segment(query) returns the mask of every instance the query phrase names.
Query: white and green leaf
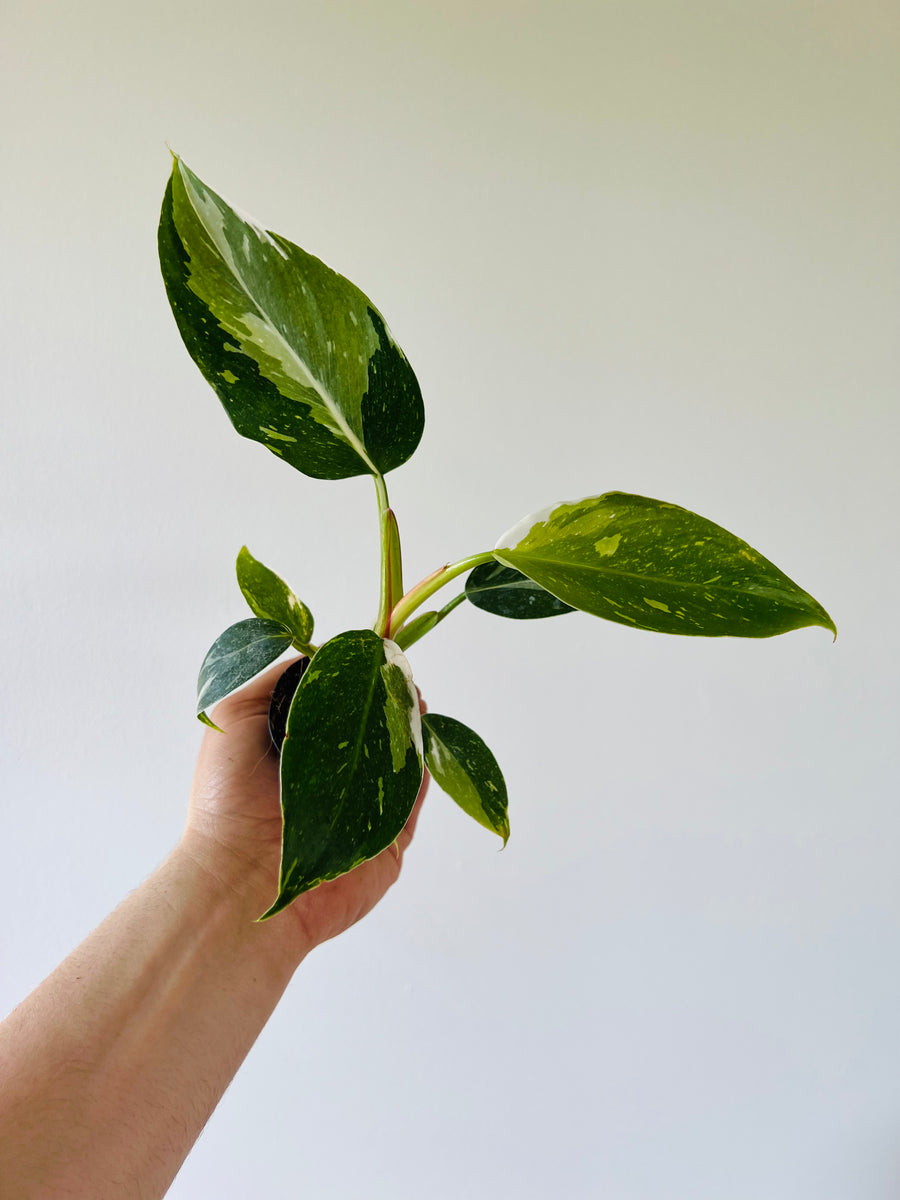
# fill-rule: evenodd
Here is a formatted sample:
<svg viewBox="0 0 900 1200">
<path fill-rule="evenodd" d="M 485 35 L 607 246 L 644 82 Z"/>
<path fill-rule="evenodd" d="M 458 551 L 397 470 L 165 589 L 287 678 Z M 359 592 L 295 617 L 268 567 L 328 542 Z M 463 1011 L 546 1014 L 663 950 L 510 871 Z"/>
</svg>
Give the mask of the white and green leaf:
<svg viewBox="0 0 900 1200">
<path fill-rule="evenodd" d="M 200 669 L 197 688 L 197 715 L 203 722 L 216 728 L 206 714 L 206 710 L 251 679 L 281 655 L 292 643 L 292 633 L 277 621 L 250 618 L 232 625 L 217 638 L 205 657 Z"/>
<path fill-rule="evenodd" d="M 422 716 L 426 767 L 439 786 L 470 816 L 486 828 L 498 834 L 506 845 L 509 836 L 508 801 L 506 785 L 501 771 L 492 753 L 479 735 L 456 719 L 438 714 L 427 713 Z"/>
<path fill-rule="evenodd" d="M 413 371 L 376 308 L 356 286 L 287 239 L 264 230 L 212 191 L 176 156 L 163 204 L 159 229 L 160 260 L 168 297 L 184 342 L 240 434 L 257 441 L 296 468 L 313 477 L 337 479 L 366 473 L 385 473 L 407 461 L 420 440 L 424 423 L 421 393 Z"/>
<path fill-rule="evenodd" d="M 288 715 L 286 736 L 281 751 L 282 856 L 278 897 L 264 916 L 268 917 L 282 909 L 302 893 L 324 881 L 339 877 L 394 843 L 411 813 L 423 776 L 422 733 L 418 699 L 407 661 L 393 642 L 380 639 L 371 629 L 342 633 L 318 649 L 297 689 Z"/>
<path fill-rule="evenodd" d="M 539 619 L 572 612 L 573 608 L 563 602 L 519 571 L 495 561 L 482 564 L 472 570 L 466 580 L 465 591 L 467 599 L 478 608 L 496 615 L 514 619 Z"/>
<path fill-rule="evenodd" d="M 236 573 L 240 589 L 249 606 L 257 617 L 277 622 L 292 632 L 294 645 L 305 654 L 309 652 L 314 626 L 314 620 L 310 611 L 281 578 L 260 562 L 243 546 L 236 560 Z"/>
<path fill-rule="evenodd" d="M 493 553 L 500 562 L 523 573 L 566 604 L 604 618 L 641 629 L 684 635 L 768 637 L 806 626 L 821 626 L 834 632 L 834 623 L 820 604 L 747 543 L 712 522 L 676 505 L 625 493 L 614 492 L 552 507 L 526 518 L 499 540 Z"/>
</svg>

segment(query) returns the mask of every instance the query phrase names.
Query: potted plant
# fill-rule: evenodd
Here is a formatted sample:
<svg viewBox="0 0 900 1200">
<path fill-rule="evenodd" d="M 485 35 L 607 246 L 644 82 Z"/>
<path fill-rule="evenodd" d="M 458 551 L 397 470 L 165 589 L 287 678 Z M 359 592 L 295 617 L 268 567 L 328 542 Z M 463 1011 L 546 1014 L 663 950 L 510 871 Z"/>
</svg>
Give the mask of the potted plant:
<svg viewBox="0 0 900 1200">
<path fill-rule="evenodd" d="M 283 462 L 313 478 L 338 479 L 367 474 L 373 478 L 380 516 L 380 574 L 377 616 L 372 627 L 344 631 L 316 646 L 311 611 L 278 576 L 243 547 L 237 558 L 237 582 L 253 614 L 219 635 L 203 661 L 198 682 L 197 716 L 212 726 L 207 710 L 292 647 L 304 656 L 286 671 L 274 693 L 269 721 L 280 763 L 283 836 L 280 881 L 268 917 L 316 884 L 343 874 L 393 843 L 411 812 L 426 766 L 438 784 L 471 816 L 507 841 L 507 790 L 495 758 L 479 735 L 453 717 L 421 712 L 405 652 L 465 602 L 498 617 L 541 620 L 578 610 L 632 627 L 676 635 L 767 637 L 814 624 L 836 632 L 825 608 L 757 551 L 710 520 L 669 503 L 616 491 L 551 505 L 519 521 L 490 548 L 437 568 L 409 589 L 404 586 L 399 533 L 384 477 L 409 459 L 422 437 L 425 410 L 415 374 L 379 311 L 355 285 L 285 238 L 265 230 L 224 201 L 175 157 L 159 225 L 159 253 L 167 293 L 182 339 L 240 435 L 260 442 Z M 439 607 L 428 604 L 452 580 L 462 580 L 462 588 Z"/>
</svg>

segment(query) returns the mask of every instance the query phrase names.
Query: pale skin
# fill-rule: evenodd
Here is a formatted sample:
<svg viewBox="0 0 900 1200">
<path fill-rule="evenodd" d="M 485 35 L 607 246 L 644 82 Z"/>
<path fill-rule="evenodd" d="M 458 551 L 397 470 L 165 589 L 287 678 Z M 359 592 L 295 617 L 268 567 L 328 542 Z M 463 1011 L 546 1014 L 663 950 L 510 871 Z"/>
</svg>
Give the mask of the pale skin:
<svg viewBox="0 0 900 1200">
<path fill-rule="evenodd" d="M 226 735 L 207 729 L 198 758 L 185 829 L 173 852 L 0 1026 L 0 1200 L 151 1200 L 164 1194 L 297 968 L 312 949 L 350 927 L 370 911 L 398 877 L 427 786 L 427 775 L 411 817 L 395 844 L 343 877 L 319 886 L 263 924 L 255 921 L 273 900 L 278 876 L 281 830 L 277 760 L 270 749 L 265 712 L 282 663 L 215 708 L 215 719 Z"/>
</svg>

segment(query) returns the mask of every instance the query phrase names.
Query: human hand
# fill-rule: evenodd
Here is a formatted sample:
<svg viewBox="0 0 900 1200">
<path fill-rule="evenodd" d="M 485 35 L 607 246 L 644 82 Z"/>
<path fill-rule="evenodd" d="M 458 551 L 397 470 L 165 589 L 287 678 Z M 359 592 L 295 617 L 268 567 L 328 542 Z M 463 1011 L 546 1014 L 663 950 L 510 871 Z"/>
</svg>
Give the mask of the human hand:
<svg viewBox="0 0 900 1200">
<path fill-rule="evenodd" d="M 218 704 L 211 716 L 225 734 L 207 728 L 199 753 L 181 849 L 219 882 L 249 898 L 258 915 L 268 908 L 277 893 L 281 848 L 282 821 L 279 796 L 279 760 L 271 745 L 267 716 L 272 691 L 285 666 L 282 662 Z M 404 852 L 411 841 L 428 783 L 427 772 L 410 817 L 394 844 L 345 875 L 311 889 L 266 923 L 282 937 L 295 940 L 301 954 L 350 927 L 372 908 L 399 876 Z"/>
</svg>

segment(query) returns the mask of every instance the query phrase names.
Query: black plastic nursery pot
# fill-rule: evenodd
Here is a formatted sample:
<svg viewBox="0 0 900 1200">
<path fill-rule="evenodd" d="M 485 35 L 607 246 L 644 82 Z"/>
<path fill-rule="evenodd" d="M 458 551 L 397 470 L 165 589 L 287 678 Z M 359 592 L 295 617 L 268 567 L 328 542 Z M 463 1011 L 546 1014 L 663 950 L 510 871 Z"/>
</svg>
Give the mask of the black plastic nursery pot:
<svg viewBox="0 0 900 1200">
<path fill-rule="evenodd" d="M 291 703 L 302 678 L 311 662 L 310 657 L 304 656 L 288 666 L 280 677 L 273 690 L 268 713 L 268 723 L 270 735 L 275 750 L 279 755 L 286 735 L 286 726 Z"/>
</svg>

